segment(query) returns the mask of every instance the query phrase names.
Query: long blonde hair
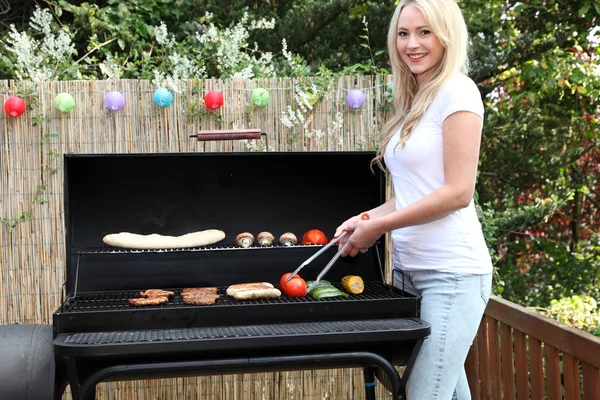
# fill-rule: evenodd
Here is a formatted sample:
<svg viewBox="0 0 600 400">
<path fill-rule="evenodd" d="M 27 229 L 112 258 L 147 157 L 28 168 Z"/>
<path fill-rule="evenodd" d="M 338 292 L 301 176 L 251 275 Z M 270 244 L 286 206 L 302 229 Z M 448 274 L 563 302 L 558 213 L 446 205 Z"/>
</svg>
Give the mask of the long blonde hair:
<svg viewBox="0 0 600 400">
<path fill-rule="evenodd" d="M 469 45 L 468 31 L 461 11 L 454 0 L 401 0 L 396 8 L 392 18 L 388 32 L 387 43 L 388 51 L 392 67 L 393 99 L 396 112 L 384 126 L 382 131 L 380 145 L 372 164 L 376 163 L 383 168 L 382 161 L 385 150 L 393 135 L 401 128 L 399 145 L 403 146 L 406 141 L 432 101 L 439 88 L 453 75 L 457 73 L 467 74 L 469 65 L 468 59 Z M 401 58 L 397 49 L 398 21 L 402 10 L 409 5 L 416 8 L 421 12 L 431 32 L 436 35 L 445 50 L 441 61 L 435 68 L 430 78 L 418 85 L 416 77 Z"/>
</svg>

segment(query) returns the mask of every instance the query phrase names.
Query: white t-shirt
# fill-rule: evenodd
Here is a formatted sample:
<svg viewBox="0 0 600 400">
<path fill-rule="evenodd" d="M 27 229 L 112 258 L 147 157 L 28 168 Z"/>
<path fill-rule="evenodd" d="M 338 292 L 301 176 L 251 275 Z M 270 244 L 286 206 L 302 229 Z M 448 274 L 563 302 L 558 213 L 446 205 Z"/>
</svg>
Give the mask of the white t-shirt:
<svg viewBox="0 0 600 400">
<path fill-rule="evenodd" d="M 442 123 L 450 115 L 458 111 L 467 111 L 475 113 L 483 119 L 484 109 L 478 88 L 468 76 L 458 75 L 453 77 L 440 88 L 429 107 L 413 130 L 404 147 L 400 145 L 394 150 L 399 140 L 399 131 L 394 135 L 387 147 L 384 156 L 385 163 L 392 176 L 396 201 L 396 210 L 405 207 L 417 201 L 442 186 L 444 183 Z M 473 199 L 469 205 L 433 222 L 394 230 L 391 235 L 394 246 L 394 267 L 407 270 L 424 269 L 452 272 L 486 274 L 492 272 L 492 263 L 475 209 Z"/>
</svg>

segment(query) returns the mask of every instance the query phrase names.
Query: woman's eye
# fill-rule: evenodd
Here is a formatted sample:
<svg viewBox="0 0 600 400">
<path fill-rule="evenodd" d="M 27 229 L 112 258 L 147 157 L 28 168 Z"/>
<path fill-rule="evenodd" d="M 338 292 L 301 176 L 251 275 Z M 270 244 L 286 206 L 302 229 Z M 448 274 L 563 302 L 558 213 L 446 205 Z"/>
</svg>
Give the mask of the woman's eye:
<svg viewBox="0 0 600 400">
<path fill-rule="evenodd" d="M 398 35 L 399 37 L 403 37 L 407 36 L 407 33 L 405 32 L 399 32 Z"/>
<path fill-rule="evenodd" d="M 421 35 L 425 36 L 430 34 L 431 32 L 428 30 L 423 30 L 422 32 L 421 30 Z"/>
</svg>

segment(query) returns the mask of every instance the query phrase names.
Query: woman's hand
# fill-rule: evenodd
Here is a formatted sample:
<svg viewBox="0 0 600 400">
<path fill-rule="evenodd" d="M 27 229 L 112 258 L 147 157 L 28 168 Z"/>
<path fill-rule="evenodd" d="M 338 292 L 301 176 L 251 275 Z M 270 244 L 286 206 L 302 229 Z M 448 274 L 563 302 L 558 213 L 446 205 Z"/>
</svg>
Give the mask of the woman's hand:
<svg viewBox="0 0 600 400">
<path fill-rule="evenodd" d="M 341 239 L 338 245 L 342 252 L 341 256 L 356 256 L 359 252 L 363 253 L 368 250 L 382 234 L 376 228 L 376 224 L 369 220 L 369 215 L 365 213 L 352 217 L 340 225 L 336 230 L 335 237 L 339 236 L 345 231 L 349 233 Z"/>
<path fill-rule="evenodd" d="M 363 253 L 373 246 L 376 240 L 383 234 L 376 229 L 375 222 L 371 220 L 360 220 L 353 231 L 342 240 L 346 239 L 342 249 L 342 256 L 356 256 L 359 252 Z"/>
</svg>

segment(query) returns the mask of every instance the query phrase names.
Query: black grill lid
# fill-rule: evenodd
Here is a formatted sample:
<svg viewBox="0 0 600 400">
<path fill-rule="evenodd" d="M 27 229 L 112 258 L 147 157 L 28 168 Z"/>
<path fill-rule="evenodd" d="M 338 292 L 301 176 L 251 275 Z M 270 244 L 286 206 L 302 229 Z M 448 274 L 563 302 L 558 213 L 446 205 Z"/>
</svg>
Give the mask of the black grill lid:
<svg viewBox="0 0 600 400">
<path fill-rule="evenodd" d="M 385 174 L 371 172 L 369 166 L 375 152 L 287 152 L 283 153 L 196 153 L 158 154 L 69 154 L 65 156 L 65 206 L 67 237 L 67 292 L 74 293 L 76 276 L 80 292 L 133 289 L 143 287 L 219 286 L 251 281 L 277 282 L 283 273 L 291 271 L 318 249 L 309 247 L 297 250 L 284 248 L 271 251 L 222 251 L 91 254 L 85 249 L 103 247 L 102 236 L 124 231 L 145 234 L 177 235 L 207 229 L 222 229 L 227 235 L 224 244 L 232 244 L 236 235 L 243 231 L 255 232 L 270 231 L 277 237 L 286 231 L 294 232 L 299 237 L 309 229 L 318 228 L 331 236 L 337 226 L 348 217 L 381 204 L 385 198 Z M 375 263 L 378 257 L 372 254 L 341 262 L 326 275 L 335 282 L 348 273 L 361 275 L 366 280 L 382 280 L 379 268 Z M 334 248 L 304 270 L 307 279 L 314 277 L 334 253 Z M 384 249 L 380 247 L 379 259 L 383 259 Z"/>
</svg>

